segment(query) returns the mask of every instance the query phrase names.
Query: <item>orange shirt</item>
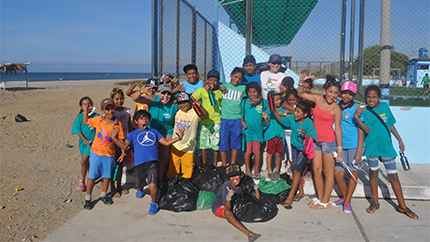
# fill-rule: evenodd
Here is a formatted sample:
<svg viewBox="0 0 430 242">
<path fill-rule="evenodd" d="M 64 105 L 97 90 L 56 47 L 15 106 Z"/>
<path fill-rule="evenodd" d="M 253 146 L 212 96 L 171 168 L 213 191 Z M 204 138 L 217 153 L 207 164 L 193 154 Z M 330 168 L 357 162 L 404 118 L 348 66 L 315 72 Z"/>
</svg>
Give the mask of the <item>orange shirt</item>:
<svg viewBox="0 0 430 242">
<path fill-rule="evenodd" d="M 147 104 L 137 103 L 136 104 L 135 112 L 140 111 L 138 110 L 143 110 L 148 111 L 148 106 Z M 142 94 L 140 95 L 143 96 L 147 95 L 148 94 L 144 93 Z M 132 96 L 136 93 L 132 93 L 130 97 L 134 97 Z"/>
<path fill-rule="evenodd" d="M 117 139 L 125 139 L 123 130 L 122 125 L 118 120 L 115 120 L 114 124 L 106 125 L 106 121 L 104 116 L 99 116 L 94 118 L 88 119 L 89 126 L 96 128 L 96 134 L 91 149 L 91 151 L 98 155 L 111 157 L 115 157 L 115 145 L 111 137 L 111 132 L 113 128 L 118 129 L 119 131 Z"/>
</svg>

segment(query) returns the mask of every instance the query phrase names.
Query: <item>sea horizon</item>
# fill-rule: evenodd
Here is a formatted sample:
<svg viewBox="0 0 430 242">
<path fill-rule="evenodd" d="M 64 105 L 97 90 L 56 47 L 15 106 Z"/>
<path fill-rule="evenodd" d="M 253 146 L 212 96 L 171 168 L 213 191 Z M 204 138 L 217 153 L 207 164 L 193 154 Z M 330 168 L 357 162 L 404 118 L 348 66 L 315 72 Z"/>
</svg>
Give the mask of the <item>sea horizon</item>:
<svg viewBox="0 0 430 242">
<path fill-rule="evenodd" d="M 28 82 L 39 81 L 55 81 L 88 80 L 118 79 L 145 79 L 150 78 L 153 74 L 142 72 L 143 73 L 133 72 L 29 72 L 27 75 Z M 17 82 L 26 81 L 26 73 L 16 73 L 18 74 L 11 73 L 6 74 L 6 82 Z M 4 75 L 1 75 L 1 79 L 0 83 L 4 81 Z"/>
</svg>

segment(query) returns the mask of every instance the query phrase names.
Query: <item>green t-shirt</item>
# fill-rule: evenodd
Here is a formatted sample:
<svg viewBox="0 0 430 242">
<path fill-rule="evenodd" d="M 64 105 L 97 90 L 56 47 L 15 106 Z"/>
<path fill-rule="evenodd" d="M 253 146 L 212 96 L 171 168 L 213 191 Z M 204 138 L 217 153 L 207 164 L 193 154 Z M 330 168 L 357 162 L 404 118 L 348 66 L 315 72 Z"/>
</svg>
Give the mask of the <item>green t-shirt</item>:
<svg viewBox="0 0 430 242">
<path fill-rule="evenodd" d="M 367 157 L 385 157 L 389 158 L 396 157 L 397 155 L 393 147 L 391 140 L 391 133 L 389 134 L 384 126 L 375 115 L 368 110 L 366 110 L 363 115 L 364 124 L 369 127 L 370 131 L 365 137 L 365 142 L 366 146 L 363 154 Z M 391 130 L 391 125 L 395 125 L 396 120 L 391 111 L 387 103 L 379 102 L 379 108 L 373 109 L 382 119 L 387 125 L 389 130 Z"/>
<path fill-rule="evenodd" d="M 262 142 L 264 141 L 263 136 L 263 129 L 265 126 L 265 122 L 261 118 L 262 112 L 266 112 L 269 116 L 268 103 L 264 98 L 259 104 L 255 105 L 249 104 L 251 99 L 247 98 L 242 102 L 242 115 L 245 120 L 245 125 L 249 126 L 243 132 L 246 137 L 246 143 L 253 141 Z"/>
<path fill-rule="evenodd" d="M 204 109 L 208 112 L 209 116 L 207 119 L 201 121 L 200 123 L 203 124 L 217 124 L 221 123 L 221 117 L 220 106 L 222 98 L 222 91 L 218 90 L 213 91 L 214 96 L 216 105 L 212 106 L 210 102 L 209 95 L 208 91 L 203 87 L 202 87 L 193 93 L 192 97 L 193 97 L 197 100 L 201 100 L 202 105 Z"/>
<path fill-rule="evenodd" d="M 153 100 L 148 106 L 149 110 L 147 111 L 151 114 L 151 118 L 149 128 L 153 128 L 160 132 L 164 137 L 168 135 L 173 133 L 173 129 L 175 122 L 175 115 L 178 109 L 177 104 L 173 104 L 170 102 L 166 104 L 162 104 L 158 95 L 154 95 Z"/>
<path fill-rule="evenodd" d="M 264 136 L 264 141 L 267 141 L 276 137 L 282 138 L 283 140 L 284 145 L 285 143 L 285 130 L 284 132 L 285 126 L 278 122 L 274 113 L 272 112 L 271 111 L 269 116 L 270 118 L 269 124 L 265 127 Z M 283 113 L 284 111 L 285 110 L 281 107 L 280 111 Z"/>
<path fill-rule="evenodd" d="M 429 86 L 427 85 L 429 85 L 429 76 L 424 76 L 423 79 L 423 85 Z"/>
<path fill-rule="evenodd" d="M 282 124 L 287 127 L 291 127 L 291 144 L 299 150 L 303 150 L 303 142 L 304 138 L 299 130 L 302 128 L 305 132 L 305 133 L 310 136 L 314 139 L 314 143 L 317 139 L 317 135 L 312 121 L 308 118 L 307 118 L 301 123 L 299 123 L 295 120 L 294 115 L 290 115 L 282 118 Z"/>
<path fill-rule="evenodd" d="M 221 118 L 224 119 L 232 120 L 241 119 L 241 103 L 242 99 L 246 96 L 245 90 L 246 86 L 242 85 L 235 86 L 229 83 L 224 83 L 220 86 L 224 86 L 228 89 L 223 93 L 222 101 L 222 105 Z"/>
</svg>

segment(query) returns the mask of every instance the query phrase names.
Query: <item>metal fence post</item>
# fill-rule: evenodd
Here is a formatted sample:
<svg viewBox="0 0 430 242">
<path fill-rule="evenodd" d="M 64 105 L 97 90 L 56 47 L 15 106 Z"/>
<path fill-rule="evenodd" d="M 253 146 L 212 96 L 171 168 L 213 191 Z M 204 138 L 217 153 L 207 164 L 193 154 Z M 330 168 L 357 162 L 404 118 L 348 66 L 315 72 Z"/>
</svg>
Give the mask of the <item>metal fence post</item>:
<svg viewBox="0 0 430 242">
<path fill-rule="evenodd" d="M 349 61 L 349 80 L 352 81 L 353 79 L 353 63 L 354 45 L 354 40 L 355 22 L 355 6 L 356 2 L 355 0 L 351 0 L 351 11 L 350 36 L 350 42 Z"/>
<path fill-rule="evenodd" d="M 250 0 L 246 0 L 246 55 L 251 55 L 252 53 L 252 2 L 254 1 Z"/>
<path fill-rule="evenodd" d="M 345 62 L 344 64 L 345 58 L 345 37 L 346 15 L 346 0 L 342 0 L 342 4 L 341 9 L 342 7 L 341 14 L 341 35 L 340 52 L 339 63 L 340 67 L 339 76 L 339 81 L 342 81 L 345 68 Z"/>
<path fill-rule="evenodd" d="M 157 76 L 158 74 L 158 43 L 159 45 L 158 38 L 158 11 L 159 1 L 157 0 L 152 0 L 152 59 L 151 63 L 152 69 L 152 76 Z"/>
<path fill-rule="evenodd" d="M 192 28 L 191 35 L 192 33 L 191 40 L 192 38 L 191 49 L 191 63 L 197 64 L 196 63 L 196 28 L 197 28 L 196 23 L 196 10 L 195 6 L 193 6 L 192 11 Z"/>
<path fill-rule="evenodd" d="M 365 5 L 365 0 L 360 0 L 360 6 L 359 27 L 359 36 L 358 41 L 359 39 L 358 54 L 357 77 L 358 83 L 358 94 L 363 97 L 364 97 L 364 95 L 361 89 L 362 85 L 363 69 L 363 59 L 364 37 L 364 33 Z"/>
<path fill-rule="evenodd" d="M 177 9 L 176 16 L 177 20 L 176 33 L 176 76 L 179 77 L 179 73 L 180 53 L 180 0 L 177 0 Z"/>
<path fill-rule="evenodd" d="M 389 82 L 390 84 L 390 75 L 391 41 L 391 0 L 381 0 L 381 25 L 380 32 L 381 30 L 380 45 L 380 75 L 379 79 L 380 81 L 379 85 L 380 85 L 382 95 L 386 96 L 390 95 Z M 383 100 L 386 102 L 389 104 L 389 100 Z"/>
</svg>

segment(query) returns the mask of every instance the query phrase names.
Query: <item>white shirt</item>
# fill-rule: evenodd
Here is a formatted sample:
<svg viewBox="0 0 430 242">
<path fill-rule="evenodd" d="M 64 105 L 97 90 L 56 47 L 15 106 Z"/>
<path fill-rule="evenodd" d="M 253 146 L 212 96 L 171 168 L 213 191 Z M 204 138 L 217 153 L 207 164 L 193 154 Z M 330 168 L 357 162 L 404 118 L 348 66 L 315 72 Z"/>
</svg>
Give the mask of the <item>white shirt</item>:
<svg viewBox="0 0 430 242">
<path fill-rule="evenodd" d="M 279 87 L 283 79 L 283 78 L 287 76 L 285 73 L 281 72 L 276 73 L 272 73 L 268 70 L 269 71 L 264 71 L 260 73 L 261 78 L 262 96 L 265 100 L 267 97 L 267 93 L 270 91 L 274 91 L 278 92 L 280 91 Z"/>
</svg>

